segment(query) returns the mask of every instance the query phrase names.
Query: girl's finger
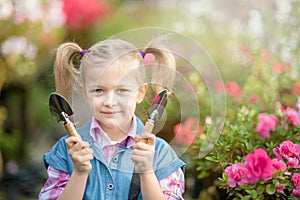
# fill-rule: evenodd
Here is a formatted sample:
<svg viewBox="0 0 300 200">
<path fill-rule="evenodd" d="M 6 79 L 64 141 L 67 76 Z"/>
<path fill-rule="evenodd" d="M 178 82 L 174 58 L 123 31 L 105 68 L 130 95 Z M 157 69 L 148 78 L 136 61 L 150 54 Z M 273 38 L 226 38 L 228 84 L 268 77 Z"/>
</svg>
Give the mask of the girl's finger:
<svg viewBox="0 0 300 200">
<path fill-rule="evenodd" d="M 73 136 L 71 137 L 70 137 L 65 140 L 66 144 L 69 149 L 77 143 L 80 142 L 78 138 Z"/>
<path fill-rule="evenodd" d="M 139 149 L 135 149 L 132 151 L 132 155 L 141 156 L 145 154 L 145 151 Z"/>
<path fill-rule="evenodd" d="M 135 138 L 135 142 L 138 143 L 143 143 L 153 146 L 155 145 L 156 137 L 154 134 L 148 133 L 147 134 L 143 134 L 143 136 L 138 136 Z"/>
<path fill-rule="evenodd" d="M 152 146 L 154 146 L 156 141 L 156 136 L 154 134 L 150 134 L 148 140 L 148 144 Z"/>
<path fill-rule="evenodd" d="M 86 148 L 82 148 L 82 149 L 78 151 L 78 155 L 82 156 L 89 155 L 93 155 L 93 150 L 90 148 L 84 147 Z"/>
<path fill-rule="evenodd" d="M 89 162 L 89 161 L 94 159 L 94 158 L 93 154 L 84 154 L 86 155 L 81 155 L 80 158 L 80 162 L 82 163 Z"/>
<path fill-rule="evenodd" d="M 138 155 L 136 155 L 132 154 L 130 157 L 130 159 L 134 162 L 140 162 L 138 163 L 144 162 L 144 158 L 142 156 Z"/>
</svg>

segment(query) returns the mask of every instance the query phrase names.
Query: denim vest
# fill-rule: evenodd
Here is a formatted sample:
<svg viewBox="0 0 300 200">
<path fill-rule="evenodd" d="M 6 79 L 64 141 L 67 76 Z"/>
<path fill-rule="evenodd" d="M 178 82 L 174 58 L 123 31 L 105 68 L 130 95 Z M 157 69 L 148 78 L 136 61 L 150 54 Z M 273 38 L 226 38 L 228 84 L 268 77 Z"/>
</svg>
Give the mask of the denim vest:
<svg viewBox="0 0 300 200">
<path fill-rule="evenodd" d="M 90 130 L 91 120 L 82 127 L 77 130 L 83 140 L 88 142 L 93 150 L 94 158 L 91 162 L 92 166 L 92 169 L 88 176 L 87 182 L 84 195 L 84 199 L 89 200 L 122 200 L 127 199 L 129 191 L 134 165 L 130 158 L 132 147 L 126 149 L 126 144 L 116 152 L 110 162 L 111 163 L 107 163 L 101 148 L 96 142 L 94 142 L 90 134 Z M 155 153 L 153 161 L 153 169 L 158 180 L 162 180 L 180 168 L 184 169 L 185 164 L 179 159 L 167 142 L 160 138 L 156 138 Z M 64 171 L 71 175 L 74 168 L 65 143 L 65 139 L 70 136 L 64 136 L 58 141 L 44 157 L 45 166 L 51 165 L 55 169 Z M 137 134 L 140 135 L 144 127 L 141 121 L 137 117 Z M 138 199 L 142 199 L 141 192 Z"/>
</svg>

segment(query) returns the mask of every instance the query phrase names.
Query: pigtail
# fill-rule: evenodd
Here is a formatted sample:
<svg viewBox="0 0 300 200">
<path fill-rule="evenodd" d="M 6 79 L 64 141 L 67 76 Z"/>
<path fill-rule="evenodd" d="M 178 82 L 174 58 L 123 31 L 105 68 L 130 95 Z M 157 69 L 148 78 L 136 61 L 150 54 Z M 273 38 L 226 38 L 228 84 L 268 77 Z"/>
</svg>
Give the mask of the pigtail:
<svg viewBox="0 0 300 200">
<path fill-rule="evenodd" d="M 73 89 L 76 77 L 77 77 L 78 71 L 80 64 L 81 57 L 80 53 L 82 50 L 80 46 L 74 43 L 69 42 L 63 44 L 58 47 L 56 53 L 56 57 L 54 65 L 54 74 L 55 78 L 56 92 L 60 94 L 66 98 L 70 103 L 72 100 Z"/>
<path fill-rule="evenodd" d="M 171 51 L 166 48 L 163 44 L 163 39 L 165 39 L 165 37 L 160 37 L 150 42 L 144 50 L 145 54 L 152 54 L 155 58 L 156 65 L 153 66 L 152 83 L 153 81 L 152 86 L 156 92 L 157 93 L 166 88 L 171 94 L 172 90 L 172 86 L 174 82 L 176 74 L 176 65 L 175 58 Z"/>
</svg>

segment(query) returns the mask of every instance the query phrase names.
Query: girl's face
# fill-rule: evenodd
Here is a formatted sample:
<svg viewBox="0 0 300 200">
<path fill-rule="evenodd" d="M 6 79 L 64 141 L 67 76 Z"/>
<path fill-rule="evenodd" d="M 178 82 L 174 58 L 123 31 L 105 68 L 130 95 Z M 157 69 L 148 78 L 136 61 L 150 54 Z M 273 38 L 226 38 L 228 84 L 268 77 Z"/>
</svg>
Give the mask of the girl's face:
<svg viewBox="0 0 300 200">
<path fill-rule="evenodd" d="M 120 130 L 124 133 L 127 133 L 131 124 L 137 103 L 140 103 L 143 99 L 147 90 L 147 84 L 138 84 L 137 75 L 138 63 L 134 61 L 130 62 L 122 62 L 122 60 L 118 60 L 108 67 L 91 67 L 85 71 L 84 96 L 86 101 L 89 105 L 91 111 L 94 117 L 98 120 L 101 127 L 104 131 L 108 133 L 112 130 Z"/>
</svg>

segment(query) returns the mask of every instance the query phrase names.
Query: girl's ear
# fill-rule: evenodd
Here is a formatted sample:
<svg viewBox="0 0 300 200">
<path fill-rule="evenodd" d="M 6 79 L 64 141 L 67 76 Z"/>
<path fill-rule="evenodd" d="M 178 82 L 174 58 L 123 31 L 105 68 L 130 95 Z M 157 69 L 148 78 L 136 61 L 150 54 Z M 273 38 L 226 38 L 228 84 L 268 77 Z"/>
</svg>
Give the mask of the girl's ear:
<svg viewBox="0 0 300 200">
<path fill-rule="evenodd" d="M 147 92 L 148 88 L 148 84 L 145 84 L 141 86 L 141 88 L 140 86 L 138 90 L 137 103 L 141 103 L 143 100 Z"/>
</svg>

